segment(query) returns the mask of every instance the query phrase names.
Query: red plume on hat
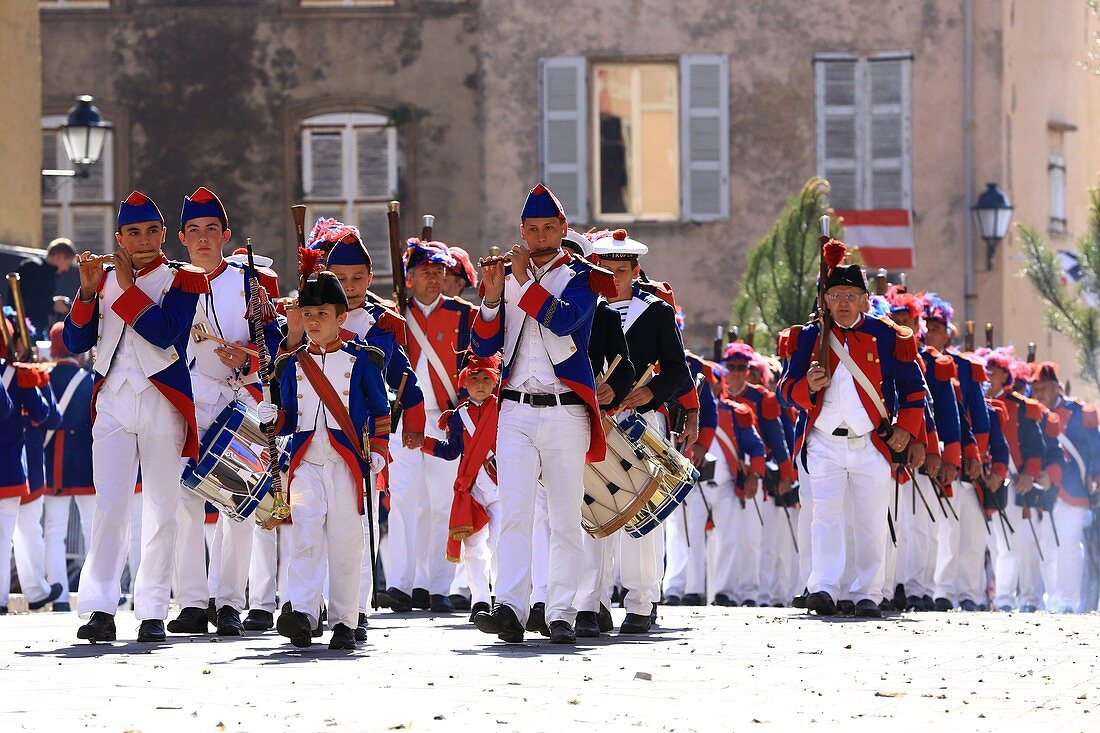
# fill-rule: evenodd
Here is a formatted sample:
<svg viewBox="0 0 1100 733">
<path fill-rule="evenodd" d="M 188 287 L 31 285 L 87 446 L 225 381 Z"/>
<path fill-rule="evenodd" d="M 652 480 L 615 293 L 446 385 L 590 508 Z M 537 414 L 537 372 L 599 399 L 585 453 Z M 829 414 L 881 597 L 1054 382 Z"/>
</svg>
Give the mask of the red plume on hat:
<svg viewBox="0 0 1100 733">
<path fill-rule="evenodd" d="M 823 256 L 830 271 L 840 265 L 844 260 L 847 254 L 847 246 L 841 241 L 831 238 L 823 244 Z"/>
<path fill-rule="evenodd" d="M 307 248 L 299 248 L 299 274 L 303 281 L 312 275 L 318 272 L 322 269 L 322 261 L 325 253 L 321 249 Z"/>
</svg>

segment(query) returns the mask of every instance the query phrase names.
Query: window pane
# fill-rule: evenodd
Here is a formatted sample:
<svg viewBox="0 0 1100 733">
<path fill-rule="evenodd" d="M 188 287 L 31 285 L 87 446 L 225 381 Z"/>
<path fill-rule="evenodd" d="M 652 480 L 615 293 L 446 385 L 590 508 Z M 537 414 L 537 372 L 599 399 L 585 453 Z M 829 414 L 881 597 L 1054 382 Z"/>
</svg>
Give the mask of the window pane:
<svg viewBox="0 0 1100 733">
<path fill-rule="evenodd" d="M 84 178 L 77 177 L 72 180 L 72 200 L 79 202 L 102 202 L 109 201 L 108 190 L 108 183 L 106 179 L 106 165 L 104 160 L 111 152 L 111 147 L 109 141 L 105 143 L 102 159 L 94 165 L 87 167 L 88 177 Z"/>
<path fill-rule="evenodd" d="M 641 188 L 640 195 L 640 210 L 633 213 L 642 216 L 676 216 L 679 209 L 679 146 L 678 131 L 679 111 L 677 105 L 678 68 L 673 64 L 655 65 L 643 65 L 640 70 L 640 131 L 638 142 L 638 157 Z M 707 135 L 712 146 L 699 139 L 699 149 L 693 147 L 693 154 L 701 153 L 711 160 L 718 161 L 718 117 L 712 118 L 696 118 L 693 123 L 694 133 Z M 717 73 L 717 67 L 702 70 L 704 75 Z"/>
<path fill-rule="evenodd" d="M 825 121 L 825 159 L 841 159 L 854 160 L 856 156 L 856 119 L 854 115 L 848 116 L 839 116 L 829 115 Z"/>
<path fill-rule="evenodd" d="M 896 60 L 888 61 L 873 61 L 869 62 L 872 104 L 876 105 L 895 104 L 900 104 L 902 100 L 902 81 L 903 61 Z"/>
<path fill-rule="evenodd" d="M 852 61 L 829 61 L 824 63 L 825 89 L 825 106 L 855 106 L 855 77 L 856 63 Z"/>
<path fill-rule="evenodd" d="M 831 185 L 831 190 L 829 196 L 829 204 L 836 209 L 858 209 L 857 202 L 856 175 L 855 170 L 839 170 L 826 167 L 824 173 L 825 177 Z"/>
<path fill-rule="evenodd" d="M 58 140 L 57 133 L 52 131 L 42 131 L 42 169 L 58 169 Z M 43 176 L 41 181 L 42 189 L 42 199 L 44 203 L 58 202 L 59 183 L 65 180 L 52 176 Z"/>
<path fill-rule="evenodd" d="M 345 216 L 343 208 L 338 205 L 312 205 L 307 208 L 307 214 L 305 224 L 305 233 L 307 238 L 314 225 L 319 218 L 334 218 L 343 221 Z"/>
<path fill-rule="evenodd" d="M 343 195 L 342 167 L 343 149 L 341 131 L 310 131 L 307 136 L 310 152 L 311 190 L 305 192 L 309 198 L 339 198 Z"/>
<path fill-rule="evenodd" d="M 389 127 L 369 127 L 355 129 L 358 198 L 390 199 L 394 194 L 390 185 Z"/>
<path fill-rule="evenodd" d="M 41 245 L 44 247 L 51 241 L 59 236 L 59 210 L 56 208 L 43 206 L 41 215 L 42 225 L 42 234 Z"/>
<path fill-rule="evenodd" d="M 110 248 L 108 233 L 109 221 L 111 217 L 111 210 L 105 207 L 80 207 L 72 209 L 72 216 L 73 228 L 70 236 L 77 251 L 89 250 L 95 252 L 107 252 Z"/>
<path fill-rule="evenodd" d="M 384 204 L 362 205 L 357 208 L 357 224 L 372 261 L 372 270 L 376 277 L 380 276 L 388 278 L 392 272 L 389 248 L 387 210 Z M 388 281 L 376 282 L 372 291 L 389 299 L 392 286 Z"/>
<path fill-rule="evenodd" d="M 628 213 L 627 203 L 630 197 L 629 184 L 630 180 L 628 148 L 633 114 L 631 99 L 632 66 L 627 65 L 607 65 L 598 67 L 595 73 L 595 92 L 599 119 L 599 170 L 600 212 L 606 214 Z"/>
<path fill-rule="evenodd" d="M 901 115 L 875 115 L 872 120 L 871 129 L 872 158 L 875 160 L 884 159 L 900 160 L 903 153 L 902 130 L 902 122 Z"/>
<path fill-rule="evenodd" d="M 904 208 L 902 188 L 902 174 L 900 165 L 893 169 L 881 169 L 877 168 L 871 172 L 872 189 L 871 187 L 872 196 L 871 209 L 899 209 Z"/>
</svg>

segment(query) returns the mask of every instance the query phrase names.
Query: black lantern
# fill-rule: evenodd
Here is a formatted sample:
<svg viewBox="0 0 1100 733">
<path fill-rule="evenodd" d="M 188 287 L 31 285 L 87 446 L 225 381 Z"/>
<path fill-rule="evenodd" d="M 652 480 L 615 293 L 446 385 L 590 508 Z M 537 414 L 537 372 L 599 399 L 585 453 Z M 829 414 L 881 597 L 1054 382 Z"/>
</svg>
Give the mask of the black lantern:
<svg viewBox="0 0 1100 733">
<path fill-rule="evenodd" d="M 972 209 L 976 226 L 980 236 L 987 244 L 987 269 L 992 269 L 993 258 L 998 245 L 1007 235 L 1012 217 L 1013 207 L 1005 193 L 1000 189 L 996 183 L 987 183 L 987 188 L 979 197 Z"/>
<path fill-rule="evenodd" d="M 68 158 L 76 170 L 42 170 L 44 176 L 74 176 L 84 178 L 88 176 L 88 168 L 98 162 L 102 154 L 105 142 L 112 125 L 102 119 L 99 109 L 93 104 L 94 100 L 91 95 L 81 95 L 76 97 L 77 104 L 70 109 L 67 115 L 65 124 L 60 128 L 60 135 Z"/>
</svg>

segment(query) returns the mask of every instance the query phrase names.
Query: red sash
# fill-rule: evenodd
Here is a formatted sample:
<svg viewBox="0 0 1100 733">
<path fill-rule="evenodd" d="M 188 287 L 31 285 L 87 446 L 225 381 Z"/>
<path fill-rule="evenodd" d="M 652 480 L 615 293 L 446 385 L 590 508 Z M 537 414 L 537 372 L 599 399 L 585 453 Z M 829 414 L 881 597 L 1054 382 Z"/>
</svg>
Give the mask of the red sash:
<svg viewBox="0 0 1100 733">
<path fill-rule="evenodd" d="M 359 458 L 369 466 L 369 459 L 364 455 L 361 438 L 353 423 L 347 408 L 333 386 L 307 349 L 302 349 L 297 355 L 302 371 L 313 388 L 317 393 L 321 402 L 336 421 L 343 433 L 347 436 Z"/>
<path fill-rule="evenodd" d="M 447 559 L 453 562 L 459 562 L 462 540 L 480 531 L 488 522 L 488 516 L 484 509 L 471 494 L 471 490 L 482 467 L 486 466 L 489 453 L 495 449 L 498 423 L 498 400 L 493 394 L 481 405 L 481 412 L 470 442 L 466 447 L 460 460 L 449 521 L 448 541 L 446 551 Z"/>
</svg>

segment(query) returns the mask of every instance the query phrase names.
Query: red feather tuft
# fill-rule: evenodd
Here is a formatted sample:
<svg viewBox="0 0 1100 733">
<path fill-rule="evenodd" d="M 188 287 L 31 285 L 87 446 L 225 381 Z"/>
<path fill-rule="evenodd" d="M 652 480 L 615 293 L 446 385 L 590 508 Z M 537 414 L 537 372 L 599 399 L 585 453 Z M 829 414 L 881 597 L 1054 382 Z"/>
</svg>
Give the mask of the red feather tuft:
<svg viewBox="0 0 1100 733">
<path fill-rule="evenodd" d="M 621 228 L 615 230 L 612 234 L 613 239 L 620 241 L 624 241 L 628 238 L 628 234 L 626 230 Z"/>
<path fill-rule="evenodd" d="M 827 266 L 831 269 L 835 268 L 842 263 L 847 253 L 846 247 L 844 243 L 835 239 L 829 239 L 823 246 L 823 253 Z"/>
<path fill-rule="evenodd" d="M 306 278 L 319 271 L 322 267 L 321 261 L 324 255 L 323 251 L 316 249 L 299 248 L 299 273 L 301 277 Z"/>
</svg>

